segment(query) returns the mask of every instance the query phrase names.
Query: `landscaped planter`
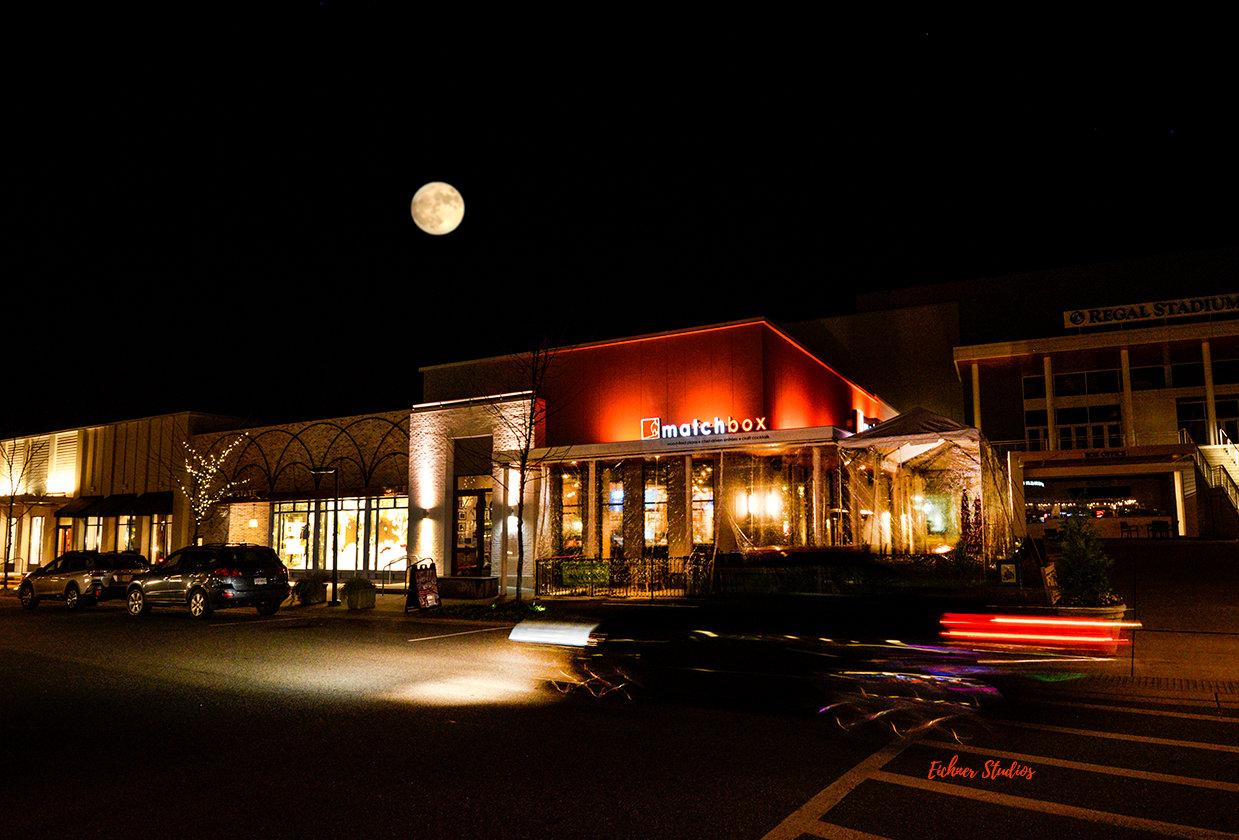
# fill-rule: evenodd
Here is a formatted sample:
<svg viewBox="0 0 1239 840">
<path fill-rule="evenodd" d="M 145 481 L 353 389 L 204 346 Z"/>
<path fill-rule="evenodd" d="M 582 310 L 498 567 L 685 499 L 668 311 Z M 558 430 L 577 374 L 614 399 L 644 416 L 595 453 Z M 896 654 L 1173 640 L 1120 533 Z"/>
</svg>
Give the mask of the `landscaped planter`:
<svg viewBox="0 0 1239 840">
<path fill-rule="evenodd" d="M 340 590 L 342 599 L 349 610 L 370 609 L 375 608 L 376 598 L 376 585 L 366 578 L 354 577 L 345 581 Z"/>
</svg>

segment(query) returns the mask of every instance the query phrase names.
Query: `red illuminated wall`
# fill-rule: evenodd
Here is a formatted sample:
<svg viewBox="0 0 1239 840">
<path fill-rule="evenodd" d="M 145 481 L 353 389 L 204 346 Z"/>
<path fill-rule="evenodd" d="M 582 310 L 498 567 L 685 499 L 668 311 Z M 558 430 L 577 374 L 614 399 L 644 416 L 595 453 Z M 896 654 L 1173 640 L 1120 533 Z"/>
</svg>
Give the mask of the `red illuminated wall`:
<svg viewBox="0 0 1239 840">
<path fill-rule="evenodd" d="M 879 416 L 879 402 L 834 372 L 767 323 L 758 321 L 623 341 L 561 351 L 546 391 L 551 412 L 547 419 L 547 446 L 639 440 L 641 418 L 659 417 L 669 424 L 694 420 L 766 417 L 769 429 L 789 429 L 818 426 L 846 426 L 853 409 L 859 408 L 869 416 Z"/>
</svg>

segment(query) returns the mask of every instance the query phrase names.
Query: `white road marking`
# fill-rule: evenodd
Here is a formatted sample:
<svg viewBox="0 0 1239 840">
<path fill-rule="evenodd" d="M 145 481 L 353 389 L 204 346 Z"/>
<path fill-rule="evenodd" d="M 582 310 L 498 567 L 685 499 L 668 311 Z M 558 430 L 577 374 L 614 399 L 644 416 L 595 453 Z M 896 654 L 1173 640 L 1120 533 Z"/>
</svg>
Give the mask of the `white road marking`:
<svg viewBox="0 0 1239 840">
<path fill-rule="evenodd" d="M 1175 739 L 1169 739 L 1146 736 L 1062 727 L 1005 720 L 994 722 L 1003 725 L 1071 735 L 1085 736 L 1169 746 L 1224 752 L 1239 754 L 1239 746 L 1188 741 Z"/>
<path fill-rule="evenodd" d="M 842 840 L 886 840 L 878 836 L 823 823 L 820 818 L 848 795 L 862 782 L 873 777 L 874 773 L 902 752 L 911 742 L 894 742 L 883 747 L 861 762 L 816 795 L 767 834 L 762 840 L 793 840 L 805 834 L 826 838 Z"/>
<path fill-rule="evenodd" d="M 1044 704 L 1107 711 L 1120 711 L 1126 713 L 1178 718 L 1182 719 L 1239 724 L 1239 717 L 1178 712 L 1113 705 L 1085 703 L 1070 701 L 1040 699 L 1036 702 Z"/>
<path fill-rule="evenodd" d="M 512 628 L 506 626 L 484 628 L 480 629 L 422 637 L 407 639 L 406 642 L 417 642 L 444 638 L 471 634 L 504 630 L 509 630 Z"/>
<path fill-rule="evenodd" d="M 1202 840 L 1237 840 L 1239 834 L 1200 828 L 1121 814 L 1078 807 L 938 782 L 877 770 L 870 776 L 877 781 L 1014 808 L 1068 817 L 1090 822 L 1119 826 L 1134 830 L 1156 832 L 1169 836 Z"/>
<path fill-rule="evenodd" d="M 925 740 L 917 743 L 923 746 L 929 746 L 956 752 L 963 752 L 1014 760 L 1031 765 L 1041 764 L 1091 772 L 1152 781 L 1198 787 L 1234 793 L 1239 793 L 1239 784 L 1200 778 L 1182 776 L 1079 762 L 1037 755 L 1032 755 L 960 745 L 954 742 Z"/>
</svg>

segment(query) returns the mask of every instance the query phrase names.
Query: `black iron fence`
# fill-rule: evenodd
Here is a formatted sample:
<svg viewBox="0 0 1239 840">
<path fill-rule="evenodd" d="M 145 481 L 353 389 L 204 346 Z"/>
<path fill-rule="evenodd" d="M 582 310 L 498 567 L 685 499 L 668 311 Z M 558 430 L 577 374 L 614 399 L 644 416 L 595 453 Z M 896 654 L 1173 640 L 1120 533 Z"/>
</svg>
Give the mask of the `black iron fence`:
<svg viewBox="0 0 1239 840">
<path fill-rule="evenodd" d="M 624 559 L 594 559 L 578 557 L 555 557 L 536 560 L 536 593 L 547 596 L 572 596 L 658 598 L 697 597 L 709 594 L 711 564 L 709 558 L 695 555 L 691 557 Z"/>
</svg>

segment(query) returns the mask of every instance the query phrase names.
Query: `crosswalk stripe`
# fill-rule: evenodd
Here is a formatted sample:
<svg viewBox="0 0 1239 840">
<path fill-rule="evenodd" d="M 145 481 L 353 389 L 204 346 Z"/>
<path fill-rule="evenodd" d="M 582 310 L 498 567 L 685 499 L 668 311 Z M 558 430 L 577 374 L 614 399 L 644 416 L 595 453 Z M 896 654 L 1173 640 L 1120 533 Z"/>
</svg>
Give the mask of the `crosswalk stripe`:
<svg viewBox="0 0 1239 840">
<path fill-rule="evenodd" d="M 1239 754 L 1239 745 L 1216 744 L 1129 734 L 1070 728 L 1008 720 L 994 721 L 1004 725 L 1050 732 L 1153 744 Z"/>
<path fill-rule="evenodd" d="M 1213 830 L 1068 805 L 921 779 L 876 769 L 870 776 L 877 781 L 1014 808 L 1068 817 L 1090 822 L 1108 824 L 1141 831 L 1149 831 L 1192 840 L 1237 840 L 1239 834 Z"/>
</svg>

